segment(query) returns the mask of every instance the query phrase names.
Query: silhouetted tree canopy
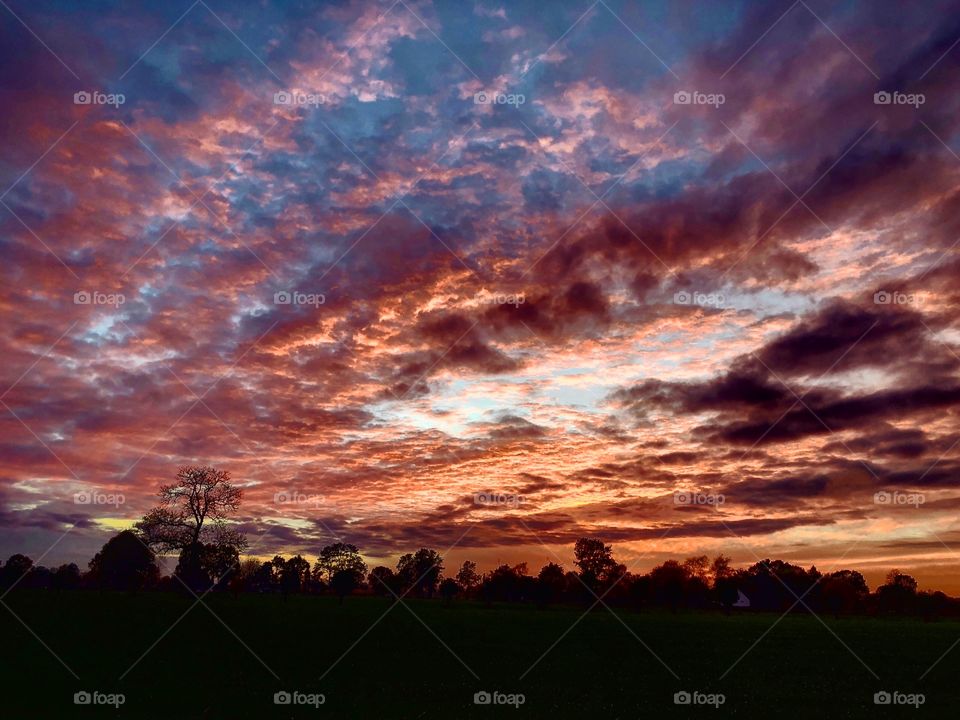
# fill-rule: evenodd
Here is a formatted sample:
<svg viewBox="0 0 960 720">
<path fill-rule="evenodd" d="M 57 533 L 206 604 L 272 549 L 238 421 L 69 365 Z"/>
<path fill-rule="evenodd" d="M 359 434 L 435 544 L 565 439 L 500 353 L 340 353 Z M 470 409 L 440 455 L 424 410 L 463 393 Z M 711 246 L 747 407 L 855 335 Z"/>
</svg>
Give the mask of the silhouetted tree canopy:
<svg viewBox="0 0 960 720">
<path fill-rule="evenodd" d="M 311 576 L 311 570 L 309 562 L 300 555 L 297 555 L 284 561 L 282 565 L 279 569 L 279 580 L 281 591 L 285 594 L 306 592 L 309 587 Z"/>
<path fill-rule="evenodd" d="M 439 594 L 449 604 L 452 599 L 461 592 L 461 588 L 457 581 L 451 578 L 445 578 L 440 582 L 439 589 Z"/>
<path fill-rule="evenodd" d="M 914 612 L 917 604 L 917 581 L 911 576 L 894 569 L 888 573 L 885 584 L 881 585 L 877 590 L 877 596 L 879 608 L 882 612 L 905 614 Z"/>
<path fill-rule="evenodd" d="M 132 530 L 125 530 L 110 539 L 89 563 L 91 580 L 94 585 L 103 588 L 118 590 L 136 591 L 155 584 L 159 576 L 159 569 L 156 563 L 154 554 Z"/>
<path fill-rule="evenodd" d="M 534 579 L 528 576 L 526 563 L 521 563 L 512 567 L 504 564 L 499 566 L 485 576 L 481 584 L 480 595 L 487 601 L 507 601 L 520 602 L 533 599 L 535 584 Z"/>
<path fill-rule="evenodd" d="M 821 580 L 819 587 L 819 596 L 824 608 L 836 616 L 845 613 L 852 613 L 861 610 L 869 593 L 869 589 L 863 576 L 858 572 L 850 570 L 842 570 L 825 575 Z"/>
<path fill-rule="evenodd" d="M 226 518 L 239 507 L 243 492 L 231 484 L 229 473 L 209 466 L 184 466 L 179 469 L 174 483 L 161 486 L 159 491 L 160 505 L 147 513 L 134 527 L 144 543 L 154 551 L 165 553 L 178 551 L 178 564 L 174 574 L 181 582 L 196 593 L 207 591 L 214 583 L 227 582 L 225 575 L 237 569 L 241 552 L 248 546 L 243 535 L 226 524 Z"/>
<path fill-rule="evenodd" d="M 566 573 L 561 565 L 554 563 L 549 563 L 540 570 L 537 579 L 536 597 L 538 603 L 542 606 L 559 601 L 565 595 L 567 583 Z"/>
<path fill-rule="evenodd" d="M 476 563 L 466 559 L 463 563 L 455 578 L 460 587 L 466 592 L 470 592 L 479 585 L 481 579 L 477 571 Z"/>
<path fill-rule="evenodd" d="M 33 561 L 25 555 L 17 553 L 10 556 L 7 561 L 0 570 L 0 586 L 5 589 L 10 588 L 24 580 L 33 566 Z"/>
<path fill-rule="evenodd" d="M 188 587 L 196 593 L 205 592 L 212 587 L 225 585 L 229 582 L 227 575 L 238 570 L 240 561 L 237 549 L 231 545 L 206 544 L 201 542 L 187 547 L 181 551 L 174 574 Z"/>
<path fill-rule="evenodd" d="M 72 590 L 80 587 L 81 581 L 81 573 L 76 563 L 61 564 L 54 573 L 53 578 L 52 587 L 57 590 Z"/>
<path fill-rule="evenodd" d="M 525 563 L 502 564 L 479 576 L 475 562 L 465 560 L 454 578 L 443 578 L 442 556 L 426 547 L 400 557 L 396 572 L 382 565 L 369 572 L 357 546 L 340 542 L 323 547 L 313 567 L 300 554 L 289 558 L 278 555 L 268 561 L 250 558 L 241 561 L 235 545 L 199 541 L 182 548 L 174 578 L 160 578 L 154 552 L 137 532 L 124 531 L 111 538 L 89 563 L 90 571 L 83 576 L 75 563 L 53 569 L 35 565 L 26 555 L 14 554 L 0 568 L 0 583 L 5 588 L 67 590 L 89 587 L 131 590 L 146 588 L 168 590 L 182 587 L 176 578 L 198 589 L 283 594 L 332 591 L 341 599 L 357 590 L 393 598 L 409 592 L 428 599 L 438 592 L 448 605 L 456 596 L 477 597 L 485 601 L 531 602 L 542 608 L 552 603 L 577 603 L 591 608 L 599 595 L 611 606 L 660 607 L 673 610 L 718 607 L 726 611 L 829 612 L 837 616 L 862 613 L 918 614 L 930 621 L 945 615 L 960 616 L 960 601 L 939 592 L 919 592 L 916 578 L 894 569 L 872 595 L 862 574 L 846 568 L 822 575 L 815 566 L 808 569 L 780 560 L 762 560 L 746 568 L 734 569 L 728 556 L 698 556 L 662 562 L 645 574 L 633 574 L 614 558 L 612 548 L 596 538 L 580 538 L 573 548 L 579 572 L 567 571 L 557 563 L 548 563 L 532 578 Z"/>
<path fill-rule="evenodd" d="M 366 573 L 366 566 L 356 545 L 339 542 L 323 547 L 313 568 L 314 576 L 329 582 L 336 573 L 342 571 L 350 571 L 358 573 L 362 576 Z"/>
<path fill-rule="evenodd" d="M 403 555 L 399 560 L 397 566 L 397 577 L 403 592 L 412 592 L 421 597 L 431 597 L 436 590 L 443 567 L 442 558 L 438 552 L 425 548 L 420 548 L 416 553 Z"/>
<path fill-rule="evenodd" d="M 323 548 L 314 566 L 313 575 L 319 581 L 326 582 L 330 587 L 341 599 L 362 585 L 368 568 L 360 556 L 358 548 L 351 544 L 337 542 Z"/>
<path fill-rule="evenodd" d="M 574 548 L 575 563 L 580 571 L 580 576 L 584 584 L 591 588 L 596 592 L 599 587 L 616 579 L 617 564 L 613 559 L 611 547 L 598 539 L 582 538 L 576 541 Z"/>
<path fill-rule="evenodd" d="M 345 569 L 334 572 L 330 579 L 329 585 L 332 591 L 337 595 L 341 602 L 345 596 L 351 593 L 362 585 L 364 575 L 362 571 Z"/>
<path fill-rule="evenodd" d="M 371 591 L 376 595 L 388 595 L 399 594 L 397 586 L 397 582 L 395 574 L 390 568 L 383 566 L 378 566 L 369 572 L 368 581 L 368 585 Z"/>
</svg>

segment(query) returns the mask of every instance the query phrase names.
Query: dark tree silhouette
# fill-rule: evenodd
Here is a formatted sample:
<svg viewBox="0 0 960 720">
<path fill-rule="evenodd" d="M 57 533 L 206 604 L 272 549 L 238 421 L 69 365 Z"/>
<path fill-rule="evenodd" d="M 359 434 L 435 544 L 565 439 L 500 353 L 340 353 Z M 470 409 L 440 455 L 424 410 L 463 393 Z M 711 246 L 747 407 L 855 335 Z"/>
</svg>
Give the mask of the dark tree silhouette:
<svg viewBox="0 0 960 720">
<path fill-rule="evenodd" d="M 337 596 L 341 605 L 345 596 L 351 593 L 362 585 L 364 575 L 362 571 L 345 569 L 334 572 L 330 579 L 329 585 L 331 589 Z"/>
<path fill-rule="evenodd" d="M 51 569 L 41 565 L 35 565 L 29 572 L 24 579 L 22 585 L 32 589 L 49 589 L 53 587 L 54 571 Z"/>
<path fill-rule="evenodd" d="M 711 564 L 711 568 L 710 573 L 714 582 L 720 579 L 732 577 L 735 571 L 731 568 L 731 558 L 720 554 L 715 557 Z"/>
<path fill-rule="evenodd" d="M 52 587 L 58 591 L 79 589 L 81 582 L 81 574 L 78 566 L 74 563 L 60 565 L 53 574 Z"/>
<path fill-rule="evenodd" d="M 711 564 L 707 555 L 687 558 L 682 565 L 687 577 L 683 601 L 688 607 L 697 607 L 704 608 L 710 605 L 710 572 Z"/>
<path fill-rule="evenodd" d="M 807 612 L 805 605 L 797 602 L 797 598 L 804 598 L 804 603 L 809 604 L 810 597 L 805 595 L 818 581 L 821 576 L 814 566 L 807 571 L 801 567 L 779 560 L 766 559 L 749 567 L 743 577 L 745 586 L 742 591 L 750 598 L 752 607 L 757 609 L 783 612 L 793 607 L 795 612 Z"/>
<path fill-rule="evenodd" d="M 101 588 L 134 592 L 155 584 L 159 577 L 159 569 L 156 563 L 154 554 L 132 530 L 125 530 L 110 539 L 89 563 L 91 581 L 96 586 Z"/>
<path fill-rule="evenodd" d="M 175 574 L 186 586 L 197 592 L 205 592 L 214 587 L 221 589 L 227 586 L 229 581 L 227 576 L 239 569 L 239 553 L 235 547 L 228 545 L 207 544 L 201 542 L 181 550 Z"/>
<path fill-rule="evenodd" d="M 6 589 L 10 588 L 24 580 L 33 567 L 33 561 L 28 557 L 19 553 L 11 556 L 0 570 L 0 587 Z"/>
<path fill-rule="evenodd" d="M 439 594 L 445 601 L 448 606 L 454 597 L 461 592 L 461 588 L 457 581 L 451 578 L 445 578 L 440 582 L 439 589 Z"/>
<path fill-rule="evenodd" d="M 685 599 L 689 578 L 687 570 L 679 563 L 673 560 L 668 560 L 654 568 L 649 574 L 653 599 L 656 604 L 668 607 L 675 613 Z"/>
<path fill-rule="evenodd" d="M 700 556 L 690 557 L 683 561 L 682 565 L 687 574 L 688 578 L 692 580 L 695 579 L 707 584 L 709 579 L 710 563 L 709 558 L 705 555 Z"/>
<path fill-rule="evenodd" d="M 358 548 L 354 545 L 340 542 L 323 547 L 313 568 L 313 575 L 329 582 L 335 573 L 344 570 L 358 572 L 362 575 L 366 573 L 366 566 L 361 557 Z"/>
<path fill-rule="evenodd" d="M 869 593 L 869 589 L 863 576 L 858 572 L 850 570 L 842 570 L 825 575 L 819 585 L 819 596 L 822 606 L 836 617 L 843 613 L 853 613 L 861 610 Z"/>
<path fill-rule="evenodd" d="M 322 549 L 313 569 L 313 577 L 319 581 L 326 582 L 342 601 L 343 597 L 362 585 L 367 571 L 367 566 L 363 561 L 356 546 L 345 543 L 337 543 L 327 546 Z"/>
<path fill-rule="evenodd" d="M 536 599 L 541 607 L 560 600 L 565 595 L 567 579 L 563 567 L 555 563 L 549 563 L 540 570 L 537 579 Z"/>
<path fill-rule="evenodd" d="M 481 578 L 476 569 L 476 563 L 466 559 L 463 563 L 455 578 L 458 584 L 465 593 L 470 593 L 480 584 Z"/>
<path fill-rule="evenodd" d="M 309 586 L 311 575 L 311 570 L 309 562 L 300 555 L 295 556 L 286 560 L 279 572 L 279 580 L 282 594 L 287 595 L 293 593 L 301 593 L 306 591 Z"/>
<path fill-rule="evenodd" d="M 880 611 L 903 614 L 915 611 L 917 596 L 917 581 L 911 576 L 894 569 L 889 572 L 886 578 L 886 583 L 877 589 L 877 598 Z"/>
<path fill-rule="evenodd" d="M 265 593 L 278 591 L 280 588 L 279 576 L 280 578 L 280 568 L 285 561 L 281 556 L 277 556 L 271 561 L 266 561 L 260 564 L 251 577 L 251 587 L 257 592 Z"/>
<path fill-rule="evenodd" d="M 617 564 L 613 558 L 611 547 L 597 539 L 581 538 L 576 541 L 574 549 L 575 563 L 580 571 L 580 577 L 583 583 L 596 592 L 601 586 L 615 579 Z"/>
<path fill-rule="evenodd" d="M 220 579 L 219 573 L 211 578 L 211 569 L 223 568 L 225 572 L 235 570 L 238 565 L 239 554 L 247 548 L 247 541 L 241 533 L 227 525 L 226 518 L 238 509 L 243 492 L 231 484 L 229 473 L 207 466 L 184 466 L 179 469 L 174 484 L 161 486 L 159 493 L 161 504 L 146 514 L 135 526 L 141 538 L 153 551 L 165 553 L 175 551 L 179 553 L 179 561 L 176 573 L 187 586 L 194 590 L 206 590 L 212 582 Z"/>
<path fill-rule="evenodd" d="M 228 577 L 227 582 L 230 590 L 236 595 L 242 592 L 263 592 L 260 588 L 256 587 L 256 575 L 262 566 L 262 562 L 253 558 L 249 558 L 241 561 L 238 569 Z"/>
<path fill-rule="evenodd" d="M 714 580 L 712 589 L 715 600 L 724 610 L 728 615 L 740 596 L 738 576 L 735 574 L 731 574 L 733 575 L 717 577 Z"/>
<path fill-rule="evenodd" d="M 916 608 L 919 615 L 927 622 L 932 621 L 949 611 L 952 600 L 941 591 L 936 591 L 931 593 L 925 592 L 918 593 L 916 599 Z"/>
<path fill-rule="evenodd" d="M 431 597 L 436 590 L 443 567 L 442 558 L 438 552 L 425 548 L 420 548 L 416 553 L 403 555 L 399 560 L 397 566 L 397 574 L 400 585 L 404 592 L 414 592 L 421 597 Z"/>
<path fill-rule="evenodd" d="M 520 602 L 532 599 L 535 593 L 535 580 L 527 575 L 527 568 L 526 563 L 521 563 L 515 566 L 501 565 L 485 575 L 480 590 L 481 597 L 487 602 L 498 601 L 505 601 Z"/>
<path fill-rule="evenodd" d="M 371 591 L 376 595 L 384 596 L 389 595 L 393 597 L 395 593 L 399 593 L 396 576 L 390 568 L 382 566 L 378 566 L 369 572 L 368 581 L 368 585 Z"/>
<path fill-rule="evenodd" d="M 764 560 L 744 569 L 732 569 L 730 558 L 720 555 L 711 561 L 704 555 L 682 561 L 668 560 L 644 575 L 632 574 L 614 560 L 611 548 L 598 539 L 582 538 L 574 547 L 579 573 L 565 570 L 557 563 L 547 563 L 535 578 L 528 575 L 527 564 L 501 565 L 483 575 L 476 594 L 486 601 L 535 602 L 541 607 L 557 601 L 595 602 L 592 592 L 602 591 L 605 603 L 615 606 L 626 605 L 700 609 L 720 605 L 728 614 L 742 592 L 750 601 L 744 610 L 849 613 L 880 612 L 921 615 L 927 621 L 945 615 L 960 616 L 960 601 L 939 592 L 919 592 L 916 579 L 895 569 L 889 573 L 884 584 L 871 594 L 861 573 L 844 569 L 821 576 L 815 566 L 807 569 L 779 560 Z M 176 574 L 186 581 L 189 571 L 208 584 L 226 573 L 231 579 L 225 583 L 235 592 L 290 593 L 331 589 L 341 599 L 364 585 L 366 566 L 356 546 L 338 542 L 323 548 L 313 568 L 299 555 L 286 559 L 279 555 L 266 562 L 249 558 L 241 563 L 234 546 L 191 540 L 182 552 Z M 30 591 L 95 587 L 134 590 L 146 587 L 169 591 L 182 587 L 171 578 L 160 578 L 153 552 L 136 532 L 126 531 L 110 539 L 90 562 L 90 572 L 83 576 L 73 563 L 54 569 L 34 565 L 28 557 L 16 553 L 0 569 L 0 583 Z M 397 573 L 379 565 L 366 576 L 371 594 L 395 596 L 411 591 L 428 598 L 438 591 L 447 604 L 477 582 L 476 565 L 466 560 L 456 575 L 464 582 L 442 576 L 442 557 L 435 551 L 423 548 L 400 558 Z M 585 578 L 598 590 L 584 588 Z"/>
<path fill-rule="evenodd" d="M 731 559 L 721 554 L 715 557 L 711 565 L 712 587 L 713 599 L 723 608 L 725 613 L 729 614 L 732 608 L 739 598 L 739 582 L 736 571 L 731 568 Z"/>
</svg>

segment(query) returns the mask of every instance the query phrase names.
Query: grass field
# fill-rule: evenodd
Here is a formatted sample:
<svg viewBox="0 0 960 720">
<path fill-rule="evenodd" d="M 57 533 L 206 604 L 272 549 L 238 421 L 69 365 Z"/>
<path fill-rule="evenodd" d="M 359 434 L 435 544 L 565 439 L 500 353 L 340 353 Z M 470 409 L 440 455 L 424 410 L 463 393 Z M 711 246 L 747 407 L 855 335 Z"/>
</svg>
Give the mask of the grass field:
<svg viewBox="0 0 960 720">
<path fill-rule="evenodd" d="M 852 618 L 819 620 L 810 616 L 789 616 L 770 629 L 779 616 L 618 612 L 623 624 L 605 610 L 593 611 L 574 626 L 583 611 L 576 608 L 489 607 L 473 602 L 405 601 L 406 608 L 378 598 L 351 597 L 342 605 L 327 597 L 210 596 L 190 610 L 194 600 L 169 594 L 139 595 L 15 591 L 3 600 L 29 628 L 0 608 L 4 690 L 0 718 L 134 717 L 170 718 L 565 718 L 754 717 L 801 718 L 956 717 L 960 647 L 949 653 L 921 682 L 920 677 L 960 636 L 960 622 Z M 883 690 L 925 694 L 923 707 L 875 706 L 872 695 Z M 674 705 L 674 693 L 682 690 L 724 694 L 722 707 Z M 74 692 L 124 693 L 121 708 L 74 705 Z M 323 693 L 326 702 L 318 707 L 274 705 L 275 692 Z M 523 706 L 474 705 L 475 692 L 523 693 Z M 32 635 L 31 630 L 79 676 L 79 681 Z"/>
</svg>

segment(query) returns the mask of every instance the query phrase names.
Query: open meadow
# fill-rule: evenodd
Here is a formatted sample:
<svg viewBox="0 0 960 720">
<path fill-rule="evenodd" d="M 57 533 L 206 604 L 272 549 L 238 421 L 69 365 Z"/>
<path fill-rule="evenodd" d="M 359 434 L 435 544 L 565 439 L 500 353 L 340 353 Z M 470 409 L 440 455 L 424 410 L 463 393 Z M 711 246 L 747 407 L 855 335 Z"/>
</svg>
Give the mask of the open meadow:
<svg viewBox="0 0 960 720">
<path fill-rule="evenodd" d="M 202 602 L 173 593 L 61 593 L 16 591 L 4 600 L 49 647 L 49 651 L 7 611 L 0 626 L 7 661 L 3 677 L 8 718 L 84 717 L 277 718 L 580 718 L 707 717 L 850 718 L 918 716 L 913 706 L 875 706 L 875 692 L 924 693 L 923 717 L 949 717 L 955 708 L 960 655 L 948 654 L 922 681 L 918 679 L 960 636 L 960 622 L 860 618 L 820 619 L 809 615 L 748 614 L 640 612 L 595 609 L 581 619 L 584 609 L 453 602 L 352 597 L 340 605 L 335 598 L 209 595 Z M 79 691 L 124 694 L 123 706 L 77 706 L 72 696 Z M 723 705 L 676 705 L 673 694 L 684 691 L 723 696 Z M 477 705 L 473 696 L 481 692 L 523 695 L 523 704 Z M 276 705 L 274 694 L 301 692 L 300 703 L 322 694 L 323 704 Z M 58 655 L 81 679 L 74 678 L 52 653 Z"/>
</svg>

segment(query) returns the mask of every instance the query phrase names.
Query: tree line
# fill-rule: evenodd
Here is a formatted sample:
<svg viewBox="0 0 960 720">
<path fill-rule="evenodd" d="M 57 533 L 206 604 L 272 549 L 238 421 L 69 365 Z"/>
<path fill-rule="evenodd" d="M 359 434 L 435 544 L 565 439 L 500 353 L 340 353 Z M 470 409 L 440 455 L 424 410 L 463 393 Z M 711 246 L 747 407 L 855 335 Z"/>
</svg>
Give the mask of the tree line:
<svg viewBox="0 0 960 720">
<path fill-rule="evenodd" d="M 354 594 L 378 595 L 397 600 L 406 597 L 479 600 L 487 603 L 500 602 L 527 603 L 542 607 L 554 604 L 607 605 L 638 608 L 707 609 L 826 613 L 918 615 L 928 618 L 960 615 L 960 601 L 941 592 L 918 592 L 916 579 L 895 569 L 873 593 L 859 572 L 847 569 L 821 574 L 814 565 L 808 569 L 780 560 L 764 560 L 737 570 L 725 555 L 691 557 L 682 561 L 668 560 L 644 574 L 633 573 L 615 559 L 611 546 L 596 538 L 580 538 L 574 545 L 575 570 L 550 562 L 533 575 L 526 564 L 502 565 L 482 574 L 469 559 L 448 575 L 440 552 L 424 547 L 400 557 L 395 568 L 380 565 L 369 570 L 356 545 L 337 541 L 322 548 L 313 564 L 300 555 L 286 558 L 277 554 L 272 560 L 240 559 L 247 546 L 244 536 L 226 524 L 226 517 L 238 508 L 243 493 L 231 484 L 229 473 L 201 465 L 180 468 L 175 484 L 160 486 L 161 503 L 132 528 L 112 536 L 89 562 L 85 573 L 74 562 L 54 568 L 37 566 L 24 554 L 14 554 L 0 566 L 0 589 L 25 588 L 50 590 L 105 589 L 135 592 L 144 590 L 243 593 L 274 593 L 283 597 L 305 594 L 331 594 L 343 599 Z M 178 551 L 178 562 L 172 576 L 161 576 L 157 555 Z"/>
</svg>

